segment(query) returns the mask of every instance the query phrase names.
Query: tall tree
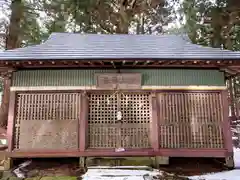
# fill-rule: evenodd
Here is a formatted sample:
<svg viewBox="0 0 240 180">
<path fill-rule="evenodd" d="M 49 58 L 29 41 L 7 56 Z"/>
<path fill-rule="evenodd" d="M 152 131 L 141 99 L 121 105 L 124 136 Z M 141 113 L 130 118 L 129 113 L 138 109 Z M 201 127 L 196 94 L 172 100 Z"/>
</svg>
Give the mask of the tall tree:
<svg viewBox="0 0 240 180">
<path fill-rule="evenodd" d="M 188 31 L 190 37 L 193 42 L 213 47 L 217 47 L 219 48 L 223 46 L 224 48 L 232 50 L 238 50 L 240 41 L 238 31 L 240 23 L 240 1 L 232 0 L 216 0 L 215 2 L 208 0 L 184 0 L 183 6 L 186 17 L 186 27 Z"/>
<path fill-rule="evenodd" d="M 46 1 L 44 8 L 50 18 L 51 16 L 51 21 L 46 23 L 47 29 L 58 31 L 64 31 L 58 25 L 56 29 L 56 24 L 61 25 L 61 27 L 65 27 L 65 31 L 93 33 L 140 33 L 137 27 L 141 27 L 141 34 L 147 33 L 151 33 L 151 29 L 161 34 L 162 30 L 162 26 L 166 25 L 172 18 L 170 14 L 172 12 L 168 3 L 168 1 L 173 2 L 179 0 L 109 0 L 84 0 L 80 1 L 74 0 L 60 0 L 56 1 Z"/>
<path fill-rule="evenodd" d="M 97 0 L 93 5 L 88 11 L 92 19 L 91 19 L 97 26 L 101 28 L 107 33 L 109 33 L 128 34 L 131 24 L 137 16 L 141 16 L 141 14 L 147 14 L 152 8 L 163 7 L 164 7 L 165 3 L 165 0 Z"/>
<path fill-rule="evenodd" d="M 11 7 L 11 14 L 9 27 L 7 32 L 6 43 L 6 49 L 13 49 L 19 47 L 21 43 L 19 39 L 20 31 L 20 26 L 21 20 L 23 16 L 23 7 L 22 0 L 12 0 Z"/>
<path fill-rule="evenodd" d="M 135 16 L 134 20 L 136 21 L 136 34 L 157 34 L 164 33 L 164 27 L 169 26 L 167 25 L 175 20 L 174 14 L 176 13 L 173 7 L 174 5 L 175 7 L 175 3 L 170 4 L 170 2 L 169 1 L 165 1 L 165 3 L 163 7 L 161 6 L 157 6 L 153 8 L 148 9 L 145 13 L 140 13 L 139 15 Z"/>
</svg>

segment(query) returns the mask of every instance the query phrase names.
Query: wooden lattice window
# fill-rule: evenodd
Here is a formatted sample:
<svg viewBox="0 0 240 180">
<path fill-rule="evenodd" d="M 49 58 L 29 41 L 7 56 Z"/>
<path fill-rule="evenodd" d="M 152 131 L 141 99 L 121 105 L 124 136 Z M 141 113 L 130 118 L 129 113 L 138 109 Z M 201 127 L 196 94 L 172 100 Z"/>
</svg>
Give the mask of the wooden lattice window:
<svg viewBox="0 0 240 180">
<path fill-rule="evenodd" d="M 224 146 L 222 126 L 223 117 L 222 110 L 221 94 L 216 92 L 217 93 L 206 93 L 170 93 L 158 94 L 158 101 L 160 109 L 161 117 L 159 120 L 160 124 L 159 128 L 160 134 L 160 148 L 223 148 Z"/>
<path fill-rule="evenodd" d="M 81 94 L 75 93 L 19 93 L 17 96 L 17 102 L 15 124 L 15 129 L 14 148 L 18 149 L 78 149 L 78 117 L 79 117 Z"/>
<path fill-rule="evenodd" d="M 150 117 L 149 98 L 149 94 L 133 93 L 116 93 L 114 94 L 108 93 L 104 94 L 89 94 L 89 119 L 88 124 L 89 128 L 88 133 L 88 144 L 89 148 L 116 148 L 120 147 L 127 148 L 150 148 L 149 133 Z M 117 112 L 120 110 L 122 114 L 122 121 L 119 123 L 117 120 Z"/>
</svg>

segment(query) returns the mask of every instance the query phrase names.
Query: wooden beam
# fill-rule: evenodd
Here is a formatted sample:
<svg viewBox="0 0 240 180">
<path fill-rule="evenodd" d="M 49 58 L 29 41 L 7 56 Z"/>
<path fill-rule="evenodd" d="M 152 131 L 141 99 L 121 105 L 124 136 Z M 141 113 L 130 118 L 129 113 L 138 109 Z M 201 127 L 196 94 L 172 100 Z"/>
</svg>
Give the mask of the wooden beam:
<svg viewBox="0 0 240 180">
<path fill-rule="evenodd" d="M 232 154 L 233 154 L 232 136 L 231 132 L 231 128 L 229 118 L 229 108 L 228 95 L 228 91 L 226 90 L 224 91 L 222 91 L 221 95 L 222 101 L 222 105 L 223 119 L 223 123 L 222 125 L 224 137 L 224 141 L 225 147 L 227 151 L 227 153 L 231 155 Z"/>
<path fill-rule="evenodd" d="M 237 71 L 226 67 L 227 68 L 221 68 L 219 69 L 231 75 L 236 75 L 238 72 Z"/>
<path fill-rule="evenodd" d="M 115 68 L 116 68 L 116 66 L 114 62 L 115 61 L 111 61 L 112 66 Z"/>
<path fill-rule="evenodd" d="M 148 61 L 145 61 L 143 65 L 145 66 L 146 65 L 150 63 L 152 61 L 146 60 Z"/>
<path fill-rule="evenodd" d="M 136 66 L 138 63 L 138 61 L 134 61 L 133 66 Z"/>
<path fill-rule="evenodd" d="M 233 86 L 233 82 L 231 77 L 229 80 L 229 84 L 230 98 L 230 104 L 231 112 L 231 116 L 236 117 L 235 108 L 234 98 L 233 91 L 234 91 Z"/>
<path fill-rule="evenodd" d="M 104 62 L 102 61 L 97 61 L 102 65 L 104 65 Z"/>
<path fill-rule="evenodd" d="M 240 61 L 234 60 L 206 60 L 194 59 L 196 60 L 172 59 L 167 60 L 161 59 L 157 60 L 153 59 L 134 59 L 136 60 L 130 59 L 105 59 L 93 60 L 85 59 L 87 60 L 43 60 L 37 61 L 39 60 L 13 61 L 0 61 L 0 66 L 4 67 L 5 66 L 20 68 L 58 68 L 81 67 L 86 68 L 84 67 L 89 67 L 89 65 L 93 67 L 112 68 L 116 68 L 116 66 L 122 64 L 121 66 L 126 67 L 132 67 L 143 68 L 147 67 L 151 68 L 170 67 L 204 67 L 223 68 L 227 67 L 230 69 L 235 70 L 235 67 L 237 67 L 239 72 Z M 96 64 L 93 63 L 95 62 Z"/>
<path fill-rule="evenodd" d="M 86 150 L 87 146 L 87 140 L 86 136 L 87 138 L 88 128 L 88 101 L 87 94 L 83 93 L 81 96 L 81 104 L 80 108 L 79 123 L 79 151 L 83 151 L 82 152 Z"/>
<path fill-rule="evenodd" d="M 15 111 L 16 103 L 16 92 L 11 92 L 10 95 L 9 110 L 8 117 L 7 134 L 8 147 L 8 151 L 11 152 L 13 149 L 13 143 L 14 123 L 15 113 L 16 115 Z"/>
<path fill-rule="evenodd" d="M 136 149 L 127 149 L 123 152 L 115 152 L 114 149 L 88 149 L 84 152 L 80 151 L 65 151 L 57 150 L 47 151 L 46 149 L 31 151 L 15 151 L 10 153 L 6 153 L 6 155 L 10 157 L 21 158 L 42 157 L 89 157 L 93 156 L 96 157 L 112 157 L 141 156 L 147 157 L 152 156 L 157 156 L 178 157 L 210 157 L 212 158 L 217 157 L 222 158 L 226 157 L 226 149 L 220 149 L 198 148 L 200 149 L 192 148 L 184 148 L 178 149 L 180 148 L 174 149 L 162 149 L 158 151 L 154 151 L 153 149 L 143 149 L 140 148 Z"/>
<path fill-rule="evenodd" d="M 159 140 L 159 117 L 158 115 L 159 109 L 157 101 L 157 96 L 155 92 L 150 96 L 151 112 L 152 110 L 151 121 L 151 126 L 150 130 L 151 138 L 151 145 L 154 150 L 154 151 L 158 151 L 159 149 L 159 143 L 160 145 Z"/>
<path fill-rule="evenodd" d="M 8 112 L 9 108 L 10 92 L 11 80 L 13 69 L 1 68 L 0 71 L 0 76 L 2 77 L 3 81 L 3 89 L 2 100 L 0 110 L 0 125 L 1 127 L 5 127 L 7 126 Z"/>
</svg>

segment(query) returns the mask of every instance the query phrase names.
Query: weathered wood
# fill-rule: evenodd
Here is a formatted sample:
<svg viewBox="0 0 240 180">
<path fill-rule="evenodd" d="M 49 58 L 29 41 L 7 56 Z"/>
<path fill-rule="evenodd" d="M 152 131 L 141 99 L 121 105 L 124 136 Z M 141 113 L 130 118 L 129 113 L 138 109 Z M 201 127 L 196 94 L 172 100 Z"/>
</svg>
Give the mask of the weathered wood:
<svg viewBox="0 0 240 180">
<path fill-rule="evenodd" d="M 12 72 L 15 70 L 8 68 L 10 69 L 5 68 L 1 68 L 0 71 L 0 77 L 2 77 L 3 81 L 3 89 L 2 100 L 0 110 L 0 125 L 1 127 L 5 127 L 7 126 L 8 112 L 9 105 L 10 91 L 11 82 Z"/>
<path fill-rule="evenodd" d="M 88 128 L 89 132 L 88 137 L 89 148 L 110 148 L 114 149 L 120 146 L 123 148 L 151 148 L 149 133 L 150 124 L 149 93 L 116 93 L 112 94 L 108 92 L 109 93 L 98 94 L 100 93 L 91 93 L 89 96 L 89 105 L 90 109 L 89 113 Z M 119 109 L 122 114 L 122 120 L 117 120 L 117 116 Z"/>
<path fill-rule="evenodd" d="M 45 151 L 47 150 L 29 151 L 16 151 L 9 153 L 7 153 L 7 156 L 12 157 L 26 157 L 24 158 L 31 157 L 79 157 L 83 156 L 88 157 L 104 157 L 102 156 L 111 157 L 124 157 L 122 156 L 129 157 L 140 156 L 142 157 L 151 156 L 184 157 L 211 157 L 211 158 L 215 157 L 224 158 L 227 156 L 226 153 L 226 149 L 219 149 L 213 148 L 215 149 L 203 148 L 198 149 L 194 148 L 190 148 L 162 149 L 158 151 L 153 151 L 153 149 L 140 148 L 130 149 L 126 149 L 126 151 L 119 152 L 115 152 L 114 149 L 110 149 L 104 148 L 106 149 L 89 149 L 83 152 L 77 151 L 66 150 L 62 151 L 55 149 L 57 150 Z"/>
<path fill-rule="evenodd" d="M 14 149 L 28 150 L 41 149 L 49 150 L 53 149 L 66 150 L 78 150 L 78 130 L 79 132 L 78 123 L 78 114 L 80 110 L 80 99 L 81 93 L 45 93 L 39 92 L 37 93 L 18 93 L 16 110 L 17 112 L 14 125 L 15 136 L 14 139 Z"/>
<path fill-rule="evenodd" d="M 97 168 L 97 166 L 102 166 L 104 169 L 104 166 L 108 168 L 115 169 L 113 168 L 129 169 L 129 170 L 136 169 L 143 169 L 148 168 L 146 169 L 151 169 L 150 166 L 152 166 L 154 163 L 154 159 L 153 159 L 150 157 L 87 157 L 86 160 L 86 166 L 90 168 L 91 169 Z"/>
<path fill-rule="evenodd" d="M 97 88 L 101 88 L 118 89 L 140 89 L 141 87 L 141 74 L 139 73 L 103 73 L 101 74 L 97 73 L 96 76 L 96 84 Z"/>
<path fill-rule="evenodd" d="M 233 92 L 234 94 L 233 101 L 235 109 L 235 118 L 236 116 L 238 119 L 239 116 L 240 111 L 239 113 L 240 108 L 239 103 L 237 100 L 237 96 L 236 98 L 237 93 L 237 89 L 236 85 L 237 83 L 236 82 L 237 80 L 235 76 L 232 80 L 233 82 Z"/>
<path fill-rule="evenodd" d="M 100 89 L 96 88 L 96 86 L 33 86 L 25 87 L 17 86 L 13 87 L 13 85 L 10 89 L 12 90 L 10 91 L 21 91 L 25 92 L 29 91 L 33 92 L 40 91 L 52 91 L 56 92 L 63 91 L 68 91 L 68 92 L 72 91 L 72 92 L 77 90 L 80 91 L 80 90 L 87 91 L 91 91 L 100 92 L 107 91 L 111 90 L 108 88 Z M 135 92 L 139 92 L 143 91 L 148 92 L 156 91 L 156 92 L 169 90 L 182 91 L 180 90 L 191 91 L 199 91 L 203 90 L 207 92 L 208 91 L 218 91 L 227 89 L 227 87 L 225 86 L 143 86 L 139 89 L 127 89 L 124 91 Z"/>
<path fill-rule="evenodd" d="M 88 125 L 88 106 L 89 108 L 88 103 L 89 105 L 87 94 L 83 93 L 81 97 L 81 106 L 80 111 L 79 128 L 79 151 L 85 151 L 87 147 L 87 139 L 88 127 L 87 129 Z"/>
<path fill-rule="evenodd" d="M 212 68 L 217 68 L 222 67 L 221 69 L 225 71 L 224 67 L 239 68 L 240 64 L 239 60 L 203 60 L 199 60 L 195 59 L 189 60 L 167 59 L 169 60 L 145 59 L 134 59 L 136 60 L 130 59 L 121 60 L 115 59 L 99 59 L 97 60 L 91 60 L 91 62 L 88 60 L 43 60 L 35 61 L 37 60 L 7 61 L 0 61 L 0 66 L 4 66 L 9 65 L 9 66 L 19 68 L 19 67 L 24 68 L 67 68 L 71 67 L 82 68 L 115 68 L 119 67 L 121 68 L 125 67 L 132 68 L 134 65 L 134 68 L 144 68 L 149 67 L 153 68 L 168 67 L 179 67 L 184 68 L 188 67 L 197 68 L 202 67 L 211 69 Z M 138 62 L 136 65 L 136 61 Z M 110 62 L 114 62 L 114 66 L 113 63 Z"/>
<path fill-rule="evenodd" d="M 154 151 L 158 151 L 159 149 L 159 143 L 160 145 L 159 138 L 159 119 L 158 112 L 159 110 L 157 101 L 157 97 L 156 93 L 153 93 L 150 97 L 151 113 L 151 132 L 150 130 L 151 134 L 151 145 L 154 150 Z"/>
<path fill-rule="evenodd" d="M 231 116 L 235 118 L 236 118 L 236 112 L 234 100 L 234 96 L 233 92 L 234 90 L 233 85 L 233 81 L 231 77 L 228 82 L 229 82 L 229 86 L 230 100 L 231 115 Z"/>
<path fill-rule="evenodd" d="M 204 91 L 200 92 L 171 92 L 161 93 L 162 98 L 158 100 L 162 108 L 161 113 L 165 113 L 161 116 L 161 120 L 159 125 L 160 137 L 160 149 L 167 148 L 172 148 L 176 149 L 181 148 L 208 148 L 210 149 L 217 148 L 221 149 L 224 148 L 223 131 L 222 123 L 226 120 L 223 117 L 223 112 L 221 98 L 221 94 L 218 92 L 207 92 Z M 209 137 L 213 137 L 210 140 Z"/>
<path fill-rule="evenodd" d="M 16 108 L 15 110 L 16 104 L 16 92 L 12 92 L 10 93 L 10 97 L 9 112 L 8 117 L 7 134 L 8 146 L 8 150 L 10 153 L 13 149 L 13 143 L 14 123 L 15 114 L 16 114 L 15 112 Z"/>
<path fill-rule="evenodd" d="M 228 95 L 228 91 L 223 91 L 221 94 L 222 105 L 223 119 L 222 127 L 224 136 L 224 144 L 229 156 L 233 155 L 233 146 L 231 130 L 229 118 L 229 108 Z"/>
</svg>

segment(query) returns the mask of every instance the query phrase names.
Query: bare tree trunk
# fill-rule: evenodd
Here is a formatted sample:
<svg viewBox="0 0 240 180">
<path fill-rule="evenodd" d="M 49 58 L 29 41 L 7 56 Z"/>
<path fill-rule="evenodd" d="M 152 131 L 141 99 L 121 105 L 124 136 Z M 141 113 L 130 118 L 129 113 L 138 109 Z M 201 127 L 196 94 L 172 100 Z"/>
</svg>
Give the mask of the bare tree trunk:
<svg viewBox="0 0 240 180">
<path fill-rule="evenodd" d="M 131 18 L 131 13 L 128 12 L 124 4 L 120 4 L 119 17 L 119 21 L 117 25 L 116 32 L 116 33 L 121 34 L 128 34 L 129 30 L 129 27 L 130 23 L 132 16 Z"/>
<path fill-rule="evenodd" d="M 20 0 L 12 0 L 11 8 L 12 12 L 11 13 L 10 24 L 8 29 L 8 33 L 6 37 L 6 49 L 12 49 L 20 47 L 20 42 L 19 37 L 21 32 L 20 31 L 20 24 L 22 17 L 23 13 L 22 8 L 22 1 Z M 0 108 L 0 126 L 5 127 L 7 126 L 8 114 L 9 107 L 10 91 L 11 77 L 12 71 L 6 68 L 7 69 L 1 70 L 0 75 L 3 79 L 3 89 L 2 100 Z"/>
<path fill-rule="evenodd" d="M 145 34 L 145 29 L 144 28 L 145 24 L 145 20 L 143 12 L 141 15 L 141 34 Z"/>
<path fill-rule="evenodd" d="M 12 0 L 11 9 L 12 10 L 11 15 L 9 28 L 7 37 L 6 42 L 6 49 L 12 49 L 20 47 L 19 34 L 20 36 L 20 23 L 23 13 L 22 8 L 22 1 L 20 0 Z"/>
</svg>

